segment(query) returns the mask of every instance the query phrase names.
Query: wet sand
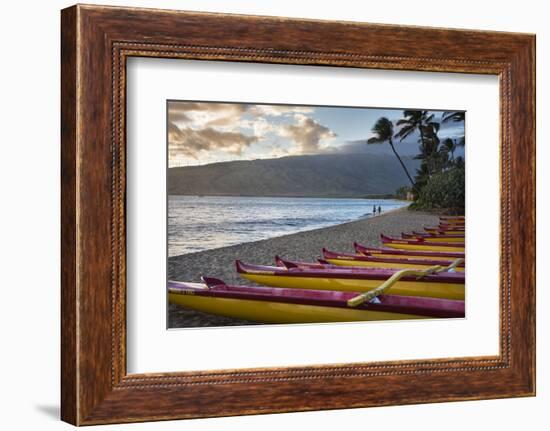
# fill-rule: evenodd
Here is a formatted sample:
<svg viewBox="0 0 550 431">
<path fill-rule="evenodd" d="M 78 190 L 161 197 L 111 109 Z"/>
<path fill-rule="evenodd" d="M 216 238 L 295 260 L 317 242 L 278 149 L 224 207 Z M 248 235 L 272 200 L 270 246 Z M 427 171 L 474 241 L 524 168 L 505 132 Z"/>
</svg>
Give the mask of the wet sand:
<svg viewBox="0 0 550 431">
<path fill-rule="evenodd" d="M 291 260 L 314 261 L 320 257 L 321 249 L 325 247 L 333 251 L 353 252 L 353 241 L 366 245 L 380 246 L 379 234 L 383 233 L 392 236 L 400 236 L 402 232 L 409 232 L 413 230 L 422 230 L 423 226 L 438 224 L 438 215 L 402 209 L 398 209 L 375 217 L 363 219 L 334 226 L 297 233 L 269 239 L 210 250 L 182 255 L 169 258 L 168 267 L 169 279 L 182 281 L 199 282 L 202 275 L 218 278 L 229 284 L 251 284 L 237 275 L 235 268 L 235 260 L 239 259 L 249 263 L 273 265 L 275 254 Z M 256 324 L 251 322 L 211 315 L 173 305 L 169 305 L 169 327 L 174 328 L 243 325 Z"/>
</svg>

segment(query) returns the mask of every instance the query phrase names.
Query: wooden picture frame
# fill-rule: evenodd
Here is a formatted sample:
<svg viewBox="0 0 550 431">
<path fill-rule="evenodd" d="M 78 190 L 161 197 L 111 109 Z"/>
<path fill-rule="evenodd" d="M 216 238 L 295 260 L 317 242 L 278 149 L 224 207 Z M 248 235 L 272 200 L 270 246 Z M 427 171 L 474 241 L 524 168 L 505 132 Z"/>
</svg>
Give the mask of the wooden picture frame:
<svg viewBox="0 0 550 431">
<path fill-rule="evenodd" d="M 61 45 L 62 169 L 62 323 L 61 416 L 64 421 L 78 425 L 330 409 L 526 396 L 535 395 L 535 35 L 356 23 L 78 5 L 62 11 Z M 128 375 L 126 371 L 125 274 L 125 63 L 132 56 L 312 65 L 401 70 L 453 72 L 499 75 L 500 81 L 501 212 L 500 309 L 500 354 L 494 356 L 257 369 Z"/>
</svg>

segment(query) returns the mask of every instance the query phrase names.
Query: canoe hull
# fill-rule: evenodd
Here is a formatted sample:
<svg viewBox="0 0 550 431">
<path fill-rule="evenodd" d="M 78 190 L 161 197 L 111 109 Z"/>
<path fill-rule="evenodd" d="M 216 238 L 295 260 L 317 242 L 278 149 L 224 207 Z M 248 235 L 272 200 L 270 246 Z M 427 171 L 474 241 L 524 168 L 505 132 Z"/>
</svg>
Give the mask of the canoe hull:
<svg viewBox="0 0 550 431">
<path fill-rule="evenodd" d="M 435 251 L 458 252 L 464 252 L 464 243 L 455 243 L 443 242 L 439 243 L 426 240 L 411 240 L 394 238 L 381 234 L 380 237 L 383 244 L 386 247 L 403 250 Z"/>
<path fill-rule="evenodd" d="M 409 250 L 432 251 L 441 251 L 464 252 L 465 248 L 462 246 L 438 245 L 430 244 L 426 242 L 423 243 L 413 244 L 409 242 L 389 241 L 388 242 L 384 242 L 384 246 L 387 247 L 402 250 Z"/>
<path fill-rule="evenodd" d="M 174 304 L 199 311 L 231 318 L 242 319 L 260 323 L 276 323 L 280 324 L 301 323 L 319 323 L 365 321 L 396 320 L 423 319 L 430 317 L 407 314 L 378 311 L 340 308 L 312 305 L 280 303 L 254 300 L 248 300 L 228 298 L 219 298 L 203 297 L 195 295 L 183 295 L 169 293 L 169 301 Z"/>
<path fill-rule="evenodd" d="M 463 236 L 449 236 L 451 235 L 445 236 L 446 235 L 438 236 L 427 235 L 407 234 L 402 234 L 403 239 L 412 239 L 423 240 L 431 242 L 442 243 L 464 243 L 465 237 Z"/>
<path fill-rule="evenodd" d="M 408 269 L 425 269 L 433 265 L 430 263 L 423 264 L 417 263 L 410 263 L 404 261 L 407 259 L 403 259 L 403 262 L 398 262 L 394 263 L 390 262 L 372 261 L 349 260 L 345 259 L 333 259 L 325 258 L 326 261 L 333 265 L 342 266 L 358 267 L 375 268 Z M 464 272 L 464 267 L 458 267 L 455 269 L 459 272 Z M 384 257 L 391 259 L 392 254 Z"/>
<path fill-rule="evenodd" d="M 465 230 L 453 229 L 447 229 L 437 228 L 425 227 L 424 229 L 427 233 L 431 233 L 441 235 L 463 235 L 465 234 Z"/>
<path fill-rule="evenodd" d="M 465 258 L 464 252 L 427 251 L 412 250 L 410 251 L 386 248 L 368 247 L 354 242 L 355 251 L 360 255 L 395 258 L 396 257 L 404 258 L 425 259 L 431 260 L 435 259 L 442 260 L 454 260 L 458 258 Z"/>
<path fill-rule="evenodd" d="M 426 260 L 428 261 L 438 257 L 438 256 L 434 255 L 428 256 L 421 256 L 409 254 L 406 254 L 406 251 L 407 250 L 402 250 L 394 249 L 397 251 L 401 251 L 405 252 L 404 254 L 399 254 L 399 255 L 388 253 L 373 253 L 372 255 L 377 257 L 384 258 L 394 258 L 397 256 L 401 258 L 410 259 Z"/>
<path fill-rule="evenodd" d="M 465 243 L 433 242 L 428 239 L 404 239 L 389 237 L 383 234 L 380 234 L 380 238 L 382 243 L 386 246 L 397 245 L 393 248 L 401 248 L 404 246 L 408 246 L 415 247 L 420 246 L 424 247 L 417 250 L 423 250 L 427 249 L 433 251 L 457 251 L 464 252 Z M 418 248 L 411 248 L 407 247 L 403 249 L 412 249 L 414 250 Z M 459 250 L 451 250 L 454 248 Z"/>
<path fill-rule="evenodd" d="M 260 273 L 239 273 L 243 278 L 263 285 L 282 288 L 288 288 L 318 290 L 364 292 L 372 290 L 380 286 L 382 281 L 376 279 L 358 278 L 316 277 L 311 277 L 299 275 L 284 275 Z M 409 281 L 400 280 L 393 285 L 386 293 L 394 295 L 426 297 L 459 300 L 464 300 L 465 296 L 464 284 L 456 283 Z"/>
<path fill-rule="evenodd" d="M 205 277 L 202 283 L 195 283 L 172 281 L 168 282 L 169 299 L 172 304 L 212 314 L 262 323 L 313 323 L 378 320 L 395 320 L 429 318 L 464 318 L 464 302 L 429 298 L 419 298 L 381 294 L 375 302 L 367 302 L 351 307 L 348 302 L 357 296 L 358 292 L 318 291 L 291 289 L 283 289 L 261 286 L 247 286 L 227 285 L 222 280 Z"/>
</svg>

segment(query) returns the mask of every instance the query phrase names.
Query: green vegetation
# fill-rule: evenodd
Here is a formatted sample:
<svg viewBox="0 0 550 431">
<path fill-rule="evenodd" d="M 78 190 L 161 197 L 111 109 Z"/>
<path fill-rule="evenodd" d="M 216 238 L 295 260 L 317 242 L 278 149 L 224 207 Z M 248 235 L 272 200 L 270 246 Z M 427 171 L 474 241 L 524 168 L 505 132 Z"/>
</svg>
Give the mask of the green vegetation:
<svg viewBox="0 0 550 431">
<path fill-rule="evenodd" d="M 421 190 L 417 198 L 412 207 L 416 209 L 443 210 L 447 213 L 452 214 L 464 214 L 465 192 L 465 169 L 463 163 L 444 171 L 442 171 L 432 176 Z"/>
<path fill-rule="evenodd" d="M 374 136 L 367 141 L 368 144 L 388 142 L 411 182 L 411 188 L 402 187 L 396 191 L 396 195 L 406 199 L 411 191 L 414 201 L 410 208 L 458 214 L 464 214 L 465 198 L 465 180 L 464 158 L 455 155 L 456 150 L 465 145 L 464 136 L 448 137 L 441 141 L 438 135 L 441 123 L 463 123 L 465 119 L 465 112 L 444 112 L 440 123 L 435 120 L 435 116 L 428 111 L 414 110 L 404 110 L 403 117 L 395 123 L 399 130 L 394 134 L 393 122 L 384 117 L 380 118 L 375 124 L 372 130 Z M 398 138 L 400 142 L 418 132 L 419 152 L 414 158 L 420 161 L 420 165 L 413 180 L 403 163 L 394 146 L 393 139 Z"/>
</svg>

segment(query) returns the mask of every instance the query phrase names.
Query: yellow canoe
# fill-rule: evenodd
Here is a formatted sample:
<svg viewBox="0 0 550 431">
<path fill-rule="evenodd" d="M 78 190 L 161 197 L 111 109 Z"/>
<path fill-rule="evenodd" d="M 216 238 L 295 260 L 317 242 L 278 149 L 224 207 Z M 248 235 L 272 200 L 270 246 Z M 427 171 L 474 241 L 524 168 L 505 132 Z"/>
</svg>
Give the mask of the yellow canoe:
<svg viewBox="0 0 550 431">
<path fill-rule="evenodd" d="M 387 237 L 385 235 L 381 235 L 382 243 L 386 247 L 403 250 L 420 250 L 464 252 L 465 248 L 463 243 L 454 243 L 444 242 L 438 243 L 425 240 L 406 240 Z"/>
<path fill-rule="evenodd" d="M 440 216 L 440 221 L 453 221 L 464 222 L 465 220 L 465 216 Z"/>
<path fill-rule="evenodd" d="M 402 233 L 402 239 L 408 240 L 412 239 L 413 240 L 422 240 L 431 242 L 442 243 L 448 242 L 449 243 L 465 243 L 465 235 L 439 235 L 421 234 L 414 232 L 410 234 L 406 233 Z"/>
<path fill-rule="evenodd" d="M 297 268 L 290 270 L 279 267 L 246 264 L 237 260 L 236 265 L 238 273 L 244 278 L 259 284 L 274 287 L 319 290 L 365 292 L 375 289 L 397 271 L 389 269 L 355 268 L 315 269 L 305 269 Z M 464 273 L 443 273 L 424 277 L 420 279 L 413 277 L 403 278 L 398 281 L 388 290 L 389 294 L 395 295 L 427 297 L 460 300 L 464 300 L 465 295 L 464 284 Z"/>
<path fill-rule="evenodd" d="M 428 233 L 432 233 L 440 235 L 454 235 L 459 234 L 464 235 L 466 230 L 462 229 L 444 229 L 437 227 L 424 227 L 424 230 Z"/>
<path fill-rule="evenodd" d="M 169 293 L 169 302 L 181 306 L 206 313 L 232 318 L 262 323 L 277 323 L 281 324 L 300 323 L 322 323 L 339 322 L 419 319 L 427 317 L 410 314 L 403 314 L 380 311 L 367 311 L 358 309 L 329 307 L 316 305 L 280 303 L 253 300 L 226 298 L 212 298 L 201 296 Z"/>
<path fill-rule="evenodd" d="M 400 258 L 426 260 L 449 260 L 453 261 L 459 258 L 465 258 L 465 252 L 440 251 L 424 250 L 426 251 L 416 250 L 403 250 L 387 248 L 368 247 L 355 242 L 354 245 L 355 250 L 358 255 L 363 255 L 384 258 Z"/>
<path fill-rule="evenodd" d="M 453 263 L 453 260 L 437 260 L 435 257 L 431 259 L 419 259 L 411 257 L 407 258 L 403 256 L 398 256 L 384 257 L 377 255 L 370 256 L 360 255 L 362 256 L 343 253 L 335 253 L 323 248 L 323 260 L 333 265 L 355 267 L 378 268 L 403 269 L 425 269 L 435 265 L 448 266 Z M 464 264 L 454 269 L 459 272 L 465 272 Z"/>
<path fill-rule="evenodd" d="M 351 292 L 329 292 L 249 286 L 230 286 L 217 279 L 205 279 L 205 284 L 168 281 L 169 303 L 210 314 L 262 323 L 311 323 L 391 320 L 464 317 L 464 302 L 427 298 L 396 297 L 392 295 L 381 295 L 375 303 L 366 303 L 352 308 L 347 305 L 347 301 L 358 294 Z"/>
</svg>

